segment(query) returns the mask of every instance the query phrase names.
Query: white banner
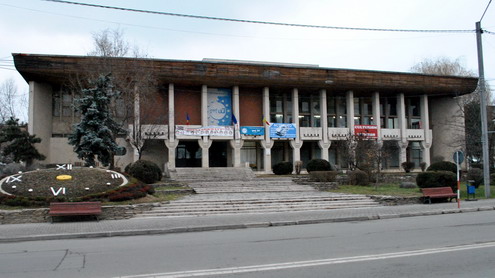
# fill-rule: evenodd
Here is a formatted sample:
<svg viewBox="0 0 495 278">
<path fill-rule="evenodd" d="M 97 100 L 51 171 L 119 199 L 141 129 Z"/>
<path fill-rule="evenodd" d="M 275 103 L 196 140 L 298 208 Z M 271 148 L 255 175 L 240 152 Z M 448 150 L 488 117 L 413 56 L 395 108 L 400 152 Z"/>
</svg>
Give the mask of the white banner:
<svg viewBox="0 0 495 278">
<path fill-rule="evenodd" d="M 198 127 L 176 126 L 176 135 L 185 136 L 232 136 L 234 135 L 234 131 L 233 126 L 216 126 Z"/>
</svg>

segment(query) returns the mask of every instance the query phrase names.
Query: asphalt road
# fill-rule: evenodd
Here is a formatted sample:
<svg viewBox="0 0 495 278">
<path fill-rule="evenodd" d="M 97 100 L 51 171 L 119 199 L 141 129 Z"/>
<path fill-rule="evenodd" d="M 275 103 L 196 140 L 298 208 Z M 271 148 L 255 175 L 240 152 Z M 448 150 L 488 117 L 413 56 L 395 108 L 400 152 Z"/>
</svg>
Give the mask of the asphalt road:
<svg viewBox="0 0 495 278">
<path fill-rule="evenodd" d="M 0 244 L 0 277 L 150 277 L 416 277 L 494 277 L 495 245 L 495 212 L 489 211 L 476 213 L 400 218 L 374 221 L 335 223 L 194 233 L 91 239 L 57 240 Z"/>
</svg>

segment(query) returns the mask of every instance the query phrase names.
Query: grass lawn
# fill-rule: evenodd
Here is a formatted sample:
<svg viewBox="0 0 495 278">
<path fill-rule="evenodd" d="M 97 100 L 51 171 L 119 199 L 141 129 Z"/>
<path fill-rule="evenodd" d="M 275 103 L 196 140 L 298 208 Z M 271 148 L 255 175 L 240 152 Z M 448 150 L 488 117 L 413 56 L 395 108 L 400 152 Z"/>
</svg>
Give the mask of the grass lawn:
<svg viewBox="0 0 495 278">
<path fill-rule="evenodd" d="M 408 189 L 404 188 L 400 188 L 398 184 L 384 184 L 376 186 L 376 189 L 374 185 L 367 186 L 347 185 L 342 185 L 337 189 L 327 191 L 331 192 L 352 194 L 375 195 L 384 195 L 406 197 L 418 197 L 423 196 L 419 188 Z M 482 185 L 476 189 L 476 199 L 485 199 L 484 192 L 484 186 Z M 461 183 L 461 199 L 467 199 L 467 191 L 465 183 Z M 491 185 L 491 198 L 495 198 L 495 185 Z"/>
</svg>

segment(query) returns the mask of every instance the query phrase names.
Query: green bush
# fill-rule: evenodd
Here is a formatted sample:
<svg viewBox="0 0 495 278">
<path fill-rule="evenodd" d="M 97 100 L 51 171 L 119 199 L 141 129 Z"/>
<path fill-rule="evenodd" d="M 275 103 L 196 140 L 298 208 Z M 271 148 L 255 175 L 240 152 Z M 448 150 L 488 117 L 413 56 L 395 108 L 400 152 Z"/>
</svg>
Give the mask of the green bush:
<svg viewBox="0 0 495 278">
<path fill-rule="evenodd" d="M 293 166 L 292 162 L 281 162 L 274 165 L 273 165 L 272 169 L 274 174 L 279 175 L 286 175 L 291 174 L 293 170 Z"/>
<path fill-rule="evenodd" d="M 310 172 L 310 177 L 312 181 L 321 182 L 334 182 L 336 181 L 336 177 L 338 173 L 339 172 L 333 171 L 312 171 L 314 172 Z"/>
<path fill-rule="evenodd" d="M 149 184 L 154 183 L 162 179 L 162 173 L 160 168 L 153 162 L 145 160 L 138 160 L 130 165 L 126 171 L 128 174 L 140 180 L 145 183 Z"/>
<path fill-rule="evenodd" d="M 306 166 L 306 169 L 308 172 L 309 173 L 313 171 L 334 171 L 335 169 L 327 160 L 321 159 L 313 159 L 309 161 Z"/>
<path fill-rule="evenodd" d="M 421 162 L 420 165 L 421 170 L 423 173 L 426 169 L 427 163 L 425 162 Z"/>
<path fill-rule="evenodd" d="M 414 162 L 404 162 L 402 163 L 401 164 L 401 165 L 405 172 L 407 173 L 411 172 L 414 168 L 415 165 Z"/>
<path fill-rule="evenodd" d="M 449 171 L 455 173 L 453 174 L 457 174 L 457 167 L 455 163 L 446 161 L 440 161 L 442 162 L 437 162 L 430 165 L 427 169 L 427 171 Z"/>
<path fill-rule="evenodd" d="M 477 188 L 482 184 L 484 180 L 483 171 L 482 169 L 476 168 L 471 168 L 468 172 L 466 178 L 466 180 L 473 180 L 474 182 L 474 183 L 470 185 L 474 185 Z"/>
<path fill-rule="evenodd" d="M 114 189 L 105 192 L 87 195 L 77 199 L 80 201 L 121 201 L 141 198 L 146 196 L 146 194 L 154 194 L 155 190 L 153 186 L 144 183 L 136 179 L 132 179 L 127 185 Z"/>
<path fill-rule="evenodd" d="M 455 193 L 457 189 L 457 178 L 456 174 L 455 174 L 450 171 L 425 171 L 427 172 L 422 172 L 417 175 L 416 180 L 417 186 L 421 188 L 442 187 L 451 187 Z"/>
<path fill-rule="evenodd" d="M 352 171 L 348 172 L 348 183 L 351 185 L 357 185 L 366 186 L 370 183 L 368 174 L 366 172 L 357 169 L 357 170 Z"/>
</svg>

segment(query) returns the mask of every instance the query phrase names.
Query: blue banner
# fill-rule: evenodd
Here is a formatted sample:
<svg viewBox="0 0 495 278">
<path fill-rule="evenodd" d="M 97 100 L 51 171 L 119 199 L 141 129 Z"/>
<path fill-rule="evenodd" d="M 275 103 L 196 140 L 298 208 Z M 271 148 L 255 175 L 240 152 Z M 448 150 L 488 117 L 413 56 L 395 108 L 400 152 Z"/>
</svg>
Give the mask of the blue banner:
<svg viewBox="0 0 495 278">
<path fill-rule="evenodd" d="M 265 129 L 264 127 L 254 126 L 241 126 L 240 129 L 240 133 L 244 135 L 259 136 L 263 136 L 265 133 Z"/>
<path fill-rule="evenodd" d="M 270 137 L 273 138 L 296 138 L 297 128 L 296 124 L 292 123 L 272 123 L 270 126 Z"/>
<path fill-rule="evenodd" d="M 232 93 L 231 89 L 221 88 L 208 88 L 207 93 L 207 102 L 208 126 L 228 126 L 232 125 Z"/>
</svg>

